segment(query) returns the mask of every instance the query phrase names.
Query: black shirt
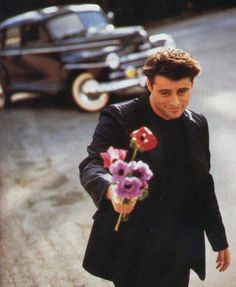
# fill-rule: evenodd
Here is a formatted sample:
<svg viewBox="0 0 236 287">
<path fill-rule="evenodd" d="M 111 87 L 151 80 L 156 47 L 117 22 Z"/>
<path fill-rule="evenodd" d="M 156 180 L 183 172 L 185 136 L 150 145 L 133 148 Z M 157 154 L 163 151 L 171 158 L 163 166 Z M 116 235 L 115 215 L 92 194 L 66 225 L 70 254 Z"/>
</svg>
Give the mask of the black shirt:
<svg viewBox="0 0 236 287">
<path fill-rule="evenodd" d="M 187 139 L 184 128 L 183 116 L 177 119 L 170 120 L 166 120 L 157 115 L 152 109 L 149 102 L 150 116 L 150 120 L 155 124 L 151 126 L 153 126 L 160 131 L 163 143 L 165 156 L 165 171 L 162 175 L 161 181 L 165 183 L 164 184 L 163 196 L 167 209 L 169 205 L 171 209 L 169 211 L 173 216 L 177 216 L 177 214 L 181 214 L 181 217 L 189 216 L 187 214 L 188 207 L 190 203 L 189 200 L 189 196 L 191 192 L 191 173 L 189 161 L 189 155 L 188 148 Z"/>
</svg>

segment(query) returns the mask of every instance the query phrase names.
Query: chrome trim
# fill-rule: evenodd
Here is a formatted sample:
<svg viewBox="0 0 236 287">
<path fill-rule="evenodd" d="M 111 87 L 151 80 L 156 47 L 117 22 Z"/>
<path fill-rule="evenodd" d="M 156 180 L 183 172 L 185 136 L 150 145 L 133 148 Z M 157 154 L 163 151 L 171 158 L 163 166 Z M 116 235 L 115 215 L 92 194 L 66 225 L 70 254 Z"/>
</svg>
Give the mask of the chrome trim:
<svg viewBox="0 0 236 287">
<path fill-rule="evenodd" d="M 78 50 L 94 48 L 110 46 L 115 45 L 119 45 L 121 41 L 117 40 L 109 40 L 107 41 L 100 41 L 89 43 L 81 44 L 69 45 L 65 45 L 57 47 L 48 47 L 38 48 L 24 49 L 4 50 L 0 51 L 0 55 L 2 56 L 6 55 L 7 56 L 21 55 L 34 54 L 44 53 L 61 52 L 67 52 L 73 50 Z"/>
<path fill-rule="evenodd" d="M 146 58 L 151 55 L 155 52 L 160 51 L 167 48 L 168 47 L 156 47 L 151 49 L 143 51 L 130 54 L 126 56 L 122 56 L 120 59 L 121 68 L 124 69 L 126 69 L 125 68 L 124 64 L 128 64 L 128 63 L 136 61 L 141 60 L 145 61 Z M 65 64 L 63 67 L 68 70 L 73 69 L 82 69 L 99 68 L 103 68 L 108 67 L 110 66 L 106 63 L 104 62 L 100 62 L 98 63 L 91 63 Z"/>
<path fill-rule="evenodd" d="M 67 64 L 63 65 L 63 68 L 67 70 L 85 69 L 104 68 L 109 67 L 109 65 L 104 62 L 101 62 L 97 63 L 83 63 L 79 64 L 81 63 L 75 64 Z"/>
<path fill-rule="evenodd" d="M 176 47 L 174 38 L 170 35 L 165 33 L 161 33 L 159 34 L 154 34 L 149 36 L 149 40 L 152 45 L 154 45 L 160 41 L 165 41 L 165 46 L 170 48 L 174 48 Z"/>
<path fill-rule="evenodd" d="M 101 9 L 99 5 L 93 4 L 72 4 L 70 5 L 64 6 L 68 9 L 72 11 L 76 12 L 91 11 L 89 10 L 94 11 L 101 11 Z"/>
<path fill-rule="evenodd" d="M 126 56 L 122 56 L 120 62 L 122 64 L 129 62 L 136 61 L 136 60 L 145 59 L 151 55 L 156 52 L 161 51 L 164 49 L 166 49 L 165 45 L 164 47 L 157 47 L 147 50 L 130 54 Z"/>
</svg>

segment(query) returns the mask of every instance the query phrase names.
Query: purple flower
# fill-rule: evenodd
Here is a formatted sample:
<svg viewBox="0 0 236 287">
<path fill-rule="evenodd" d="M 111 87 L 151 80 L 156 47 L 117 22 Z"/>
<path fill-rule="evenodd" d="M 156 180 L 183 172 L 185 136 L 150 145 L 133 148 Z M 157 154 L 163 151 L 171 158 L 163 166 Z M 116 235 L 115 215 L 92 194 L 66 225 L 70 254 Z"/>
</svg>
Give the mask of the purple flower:
<svg viewBox="0 0 236 287">
<path fill-rule="evenodd" d="M 142 190 L 143 184 L 143 182 L 139 179 L 136 177 L 124 177 L 117 185 L 115 189 L 115 191 L 117 194 L 119 196 L 123 198 L 127 198 L 129 199 L 135 197 L 141 196 L 142 194 L 143 188 Z"/>
<path fill-rule="evenodd" d="M 116 182 L 123 180 L 123 178 L 127 175 L 129 171 L 128 167 L 128 163 L 121 160 L 116 160 L 111 166 L 110 164 L 109 170 L 113 176 L 113 180 Z"/>
<path fill-rule="evenodd" d="M 132 161 L 128 164 L 129 166 L 130 171 L 132 174 L 132 176 L 136 177 L 143 181 L 144 182 L 148 181 L 153 175 L 152 171 L 151 170 L 147 164 L 142 161 L 137 161 L 139 162 L 133 161 Z"/>
</svg>

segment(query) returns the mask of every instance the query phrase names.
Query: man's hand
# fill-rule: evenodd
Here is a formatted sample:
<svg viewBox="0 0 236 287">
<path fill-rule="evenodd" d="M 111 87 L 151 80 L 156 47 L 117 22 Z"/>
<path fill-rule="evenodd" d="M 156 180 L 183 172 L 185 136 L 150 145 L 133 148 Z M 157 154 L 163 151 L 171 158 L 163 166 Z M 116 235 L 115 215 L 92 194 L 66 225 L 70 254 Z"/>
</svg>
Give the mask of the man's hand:
<svg viewBox="0 0 236 287">
<path fill-rule="evenodd" d="M 110 185 L 106 193 L 106 197 L 110 200 L 111 200 L 114 210 L 119 213 L 128 214 L 132 212 L 135 206 L 137 200 L 130 200 L 130 202 L 128 203 L 122 203 L 122 199 L 119 197 L 117 195 L 113 190 L 114 185 Z"/>
<path fill-rule="evenodd" d="M 224 271 L 229 267 L 231 260 L 230 252 L 229 249 L 224 249 L 226 250 L 222 250 L 218 252 L 218 255 L 216 261 L 217 265 L 216 267 L 219 271 L 220 272 Z"/>
</svg>

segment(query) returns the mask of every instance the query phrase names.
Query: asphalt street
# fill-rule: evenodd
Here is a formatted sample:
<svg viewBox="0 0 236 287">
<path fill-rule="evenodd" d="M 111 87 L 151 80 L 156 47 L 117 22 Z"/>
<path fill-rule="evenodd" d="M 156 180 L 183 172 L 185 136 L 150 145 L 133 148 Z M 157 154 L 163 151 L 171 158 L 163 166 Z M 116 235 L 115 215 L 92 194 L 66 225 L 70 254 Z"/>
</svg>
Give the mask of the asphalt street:
<svg viewBox="0 0 236 287">
<path fill-rule="evenodd" d="M 96 209 L 89 197 L 79 183 L 78 164 L 86 155 L 86 147 L 89 143 L 98 118 L 98 113 L 88 114 L 79 111 L 71 105 L 63 105 L 53 100 L 37 99 L 15 103 L 10 110 L 0 111 L 0 263 L 1 287 L 112 287 L 111 283 L 92 276 L 84 271 L 81 264 L 92 222 L 91 218 Z M 227 272 L 219 273 L 215 268 L 216 255 L 207 242 L 207 277 L 204 282 L 200 281 L 195 274 L 191 273 L 190 287 L 236 287 L 236 267 L 234 259 L 236 252 L 236 175 L 236 85 L 236 8 L 227 11 L 213 13 L 152 28 L 152 32 L 166 32 L 174 36 L 178 47 L 187 50 L 201 62 L 203 71 L 196 83 L 190 107 L 194 110 L 202 113 L 208 118 L 211 138 L 212 170 L 215 180 L 216 191 L 227 232 L 233 259 L 232 265 Z"/>
</svg>

